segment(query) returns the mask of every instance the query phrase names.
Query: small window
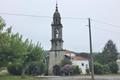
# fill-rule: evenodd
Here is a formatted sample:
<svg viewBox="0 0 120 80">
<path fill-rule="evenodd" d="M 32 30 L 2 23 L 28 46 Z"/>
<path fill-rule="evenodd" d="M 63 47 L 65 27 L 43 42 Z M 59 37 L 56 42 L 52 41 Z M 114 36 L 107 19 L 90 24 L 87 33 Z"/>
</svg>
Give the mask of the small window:
<svg viewBox="0 0 120 80">
<path fill-rule="evenodd" d="M 84 66 L 84 63 L 82 63 L 82 66 Z"/>
</svg>

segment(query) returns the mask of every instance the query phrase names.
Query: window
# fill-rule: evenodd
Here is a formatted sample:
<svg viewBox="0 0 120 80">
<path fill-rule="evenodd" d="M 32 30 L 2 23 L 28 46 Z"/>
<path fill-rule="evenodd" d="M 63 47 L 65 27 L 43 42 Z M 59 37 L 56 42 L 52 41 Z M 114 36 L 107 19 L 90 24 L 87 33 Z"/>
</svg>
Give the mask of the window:
<svg viewBox="0 0 120 80">
<path fill-rule="evenodd" d="M 84 63 L 80 64 L 83 66 L 84 66 Z"/>
<path fill-rule="evenodd" d="M 56 29 L 56 38 L 60 37 L 59 36 L 59 31 L 60 30 Z"/>
</svg>

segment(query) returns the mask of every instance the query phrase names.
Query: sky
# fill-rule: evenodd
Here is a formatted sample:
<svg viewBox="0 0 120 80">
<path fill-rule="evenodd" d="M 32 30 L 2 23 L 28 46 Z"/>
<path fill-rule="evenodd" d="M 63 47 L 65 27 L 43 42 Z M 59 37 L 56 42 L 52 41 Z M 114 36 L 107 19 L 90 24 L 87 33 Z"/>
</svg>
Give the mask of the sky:
<svg viewBox="0 0 120 80">
<path fill-rule="evenodd" d="M 120 5 L 120 0 L 58 0 L 58 8 L 62 18 L 63 31 L 64 49 L 73 50 L 71 51 L 80 52 L 89 52 L 89 42 L 88 25 L 87 27 L 88 23 L 87 17 L 92 19 L 91 23 L 92 31 L 92 38 L 93 52 L 101 52 L 103 49 L 108 40 L 112 39 L 115 44 L 119 52 L 120 50 L 120 35 L 119 37 L 120 31 L 120 11 L 119 9 Z M 5 21 L 7 25 L 6 24 L 7 27 L 12 26 L 13 32 L 13 33 L 17 33 L 17 32 L 23 35 L 25 40 L 25 38 L 27 38 L 31 39 L 34 43 L 40 42 L 42 46 L 45 50 L 49 50 L 51 47 L 51 41 L 50 43 L 51 37 L 51 26 L 53 14 L 55 10 L 55 8 L 56 0 L 0 0 L 1 4 L 0 5 L 0 15 Z M 49 16 L 47 17 L 37 17 L 23 16 L 19 16 L 2 14 L 2 13 L 17 14 L 33 15 L 42 16 Z M 85 18 L 87 19 L 82 19 Z"/>
</svg>

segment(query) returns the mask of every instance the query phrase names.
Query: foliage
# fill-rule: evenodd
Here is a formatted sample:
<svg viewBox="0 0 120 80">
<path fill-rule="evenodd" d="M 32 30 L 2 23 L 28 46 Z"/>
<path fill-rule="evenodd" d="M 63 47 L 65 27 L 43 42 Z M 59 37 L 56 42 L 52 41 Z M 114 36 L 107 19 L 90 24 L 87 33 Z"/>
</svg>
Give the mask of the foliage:
<svg viewBox="0 0 120 80">
<path fill-rule="evenodd" d="M 117 66 L 116 61 L 118 57 L 118 52 L 116 46 L 113 42 L 112 40 L 109 40 L 106 44 L 102 52 L 98 54 L 95 55 L 94 59 L 97 63 L 95 66 L 95 70 L 97 74 L 99 71 L 100 74 L 111 73 L 117 73 L 118 69 L 118 64 Z M 103 66 L 103 70 L 97 71 L 102 68 Z"/>
<path fill-rule="evenodd" d="M 0 17 L 0 67 L 3 67 L 7 64 L 8 58 L 4 53 L 7 53 L 5 54 L 9 55 L 7 50 L 6 49 L 6 48 L 10 48 L 8 46 L 8 43 L 10 39 L 9 38 L 9 34 L 11 34 L 7 32 L 4 28 L 6 24 L 5 24 L 4 20 Z"/>
<path fill-rule="evenodd" d="M 72 64 L 73 63 L 69 60 L 62 60 L 60 65 L 63 67 L 64 66 L 68 64 Z"/>
<path fill-rule="evenodd" d="M 21 76 L 7 75 L 5 75 L 1 76 L 0 74 L 0 80 L 42 80 L 36 77 L 30 76 L 26 76 L 23 78 L 21 78 Z"/>
<path fill-rule="evenodd" d="M 38 43 L 36 46 L 31 46 L 32 44 L 28 47 L 28 51 L 29 51 L 28 54 L 25 55 L 25 62 L 24 60 L 25 64 L 27 62 L 32 62 L 36 61 L 43 62 L 43 61 L 45 58 L 45 54 L 42 48 L 41 49 L 41 45 Z M 32 50 L 31 48 L 32 47 Z M 29 48 L 30 48 L 30 49 L 29 49 Z"/>
<path fill-rule="evenodd" d="M 110 69 L 111 73 L 117 73 L 119 68 L 118 69 L 118 64 L 117 66 L 116 62 L 112 62 L 108 64 L 108 65 Z"/>
<path fill-rule="evenodd" d="M 13 75 L 21 75 L 22 73 L 22 68 L 23 68 L 22 64 L 18 63 L 11 63 L 13 64 L 9 64 L 7 68 L 9 73 Z"/>
<path fill-rule="evenodd" d="M 102 52 L 102 60 L 103 62 L 101 63 L 107 64 L 107 63 L 116 61 L 118 57 L 118 52 L 116 46 L 113 42 L 112 40 L 109 40 L 106 44 Z"/>
<path fill-rule="evenodd" d="M 82 72 L 80 68 L 78 67 L 80 66 L 74 66 L 73 69 L 73 75 L 81 74 Z"/>
<path fill-rule="evenodd" d="M 64 65 L 61 69 L 61 74 L 64 75 L 72 75 L 74 70 L 73 71 L 73 66 L 69 64 Z"/>
<path fill-rule="evenodd" d="M 34 63 L 30 63 L 30 64 L 26 71 L 26 74 L 31 75 L 39 75 L 43 74 L 46 70 L 46 66 L 42 63 L 38 63 L 32 62 Z"/>
<path fill-rule="evenodd" d="M 90 74 L 90 71 L 87 67 L 86 70 L 86 74 Z"/>
<path fill-rule="evenodd" d="M 95 62 L 94 65 L 94 70 L 95 74 L 103 74 L 110 73 L 110 70 L 108 66 L 106 65 L 101 64 L 97 62 Z"/>
<path fill-rule="evenodd" d="M 14 34 L 13 32 L 12 34 L 12 27 L 6 28 L 4 20 L 1 17 L 0 20 L 0 69 L 1 67 L 5 67 L 10 63 L 21 63 L 23 66 L 23 68 L 25 71 L 24 67 L 25 68 L 27 67 L 25 66 L 32 62 L 38 62 L 42 63 L 42 62 L 44 63 L 45 56 L 43 48 L 42 49 L 41 44 L 37 43 L 38 44 L 33 44 L 31 40 L 30 42 L 28 39 L 23 40 L 22 35 L 21 35 L 18 33 Z"/>
<path fill-rule="evenodd" d="M 109 40 L 106 44 L 102 52 L 103 53 L 96 54 L 95 57 L 95 61 L 97 61 L 102 64 L 108 64 L 110 62 L 115 62 L 117 60 L 118 56 L 118 52 L 116 46 L 113 42 L 112 40 Z"/>
</svg>

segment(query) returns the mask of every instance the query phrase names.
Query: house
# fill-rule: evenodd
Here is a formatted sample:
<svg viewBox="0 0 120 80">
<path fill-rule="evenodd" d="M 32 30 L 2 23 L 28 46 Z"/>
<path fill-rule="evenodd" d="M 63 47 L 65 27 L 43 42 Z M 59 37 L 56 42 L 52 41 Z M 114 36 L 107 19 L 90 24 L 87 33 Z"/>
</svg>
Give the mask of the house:
<svg viewBox="0 0 120 80">
<path fill-rule="evenodd" d="M 89 69 L 89 59 L 83 57 L 79 55 L 76 55 L 78 54 L 72 51 L 66 50 L 64 55 L 67 57 L 69 57 L 69 58 L 72 63 L 72 65 L 78 66 L 81 70 L 82 72 L 82 74 L 87 74 L 86 69 Z"/>
<path fill-rule="evenodd" d="M 118 72 L 119 74 L 120 72 L 120 55 L 119 53 L 118 58 L 116 61 L 117 64 L 119 69 Z"/>
</svg>

